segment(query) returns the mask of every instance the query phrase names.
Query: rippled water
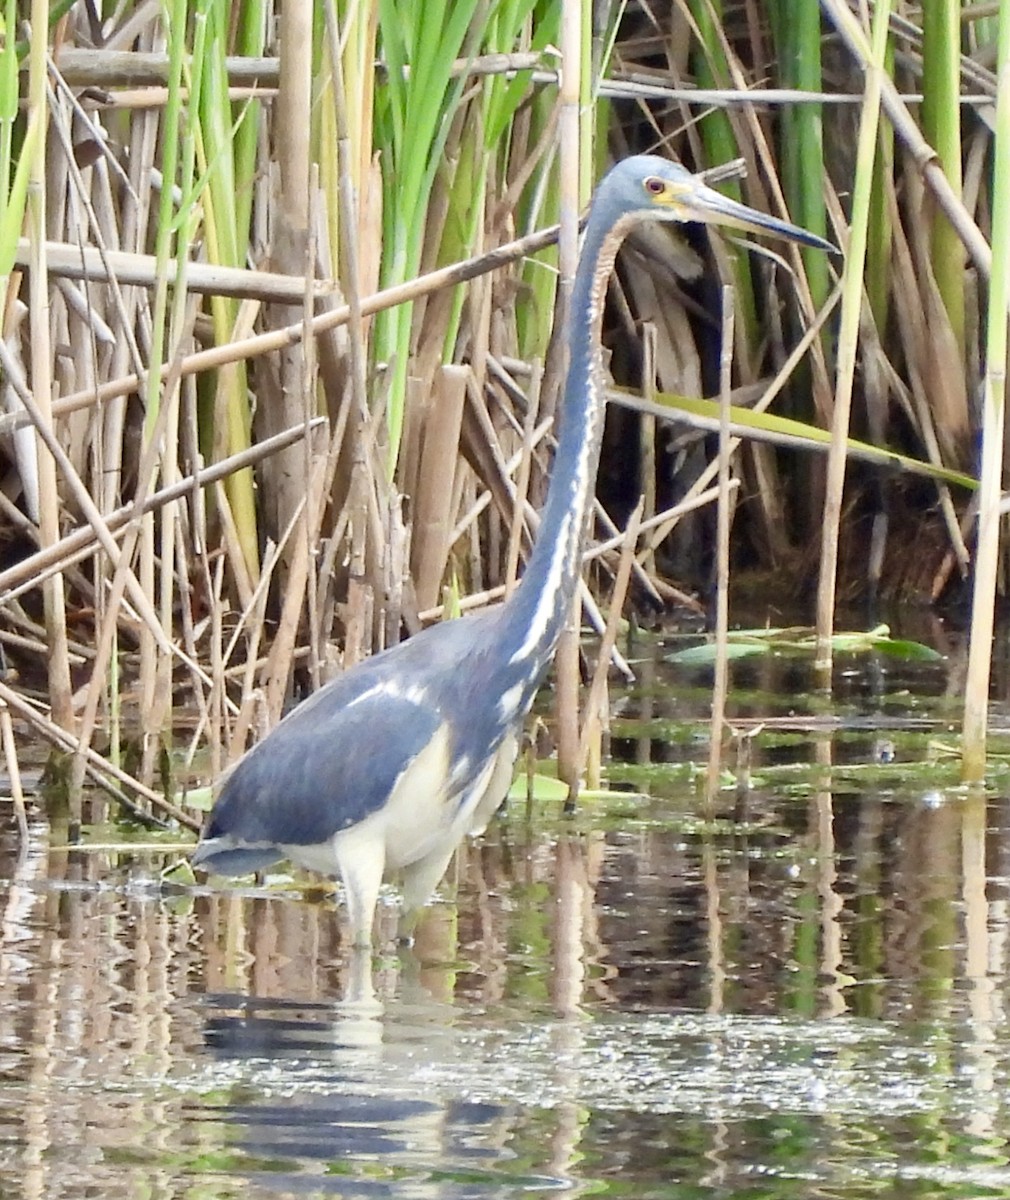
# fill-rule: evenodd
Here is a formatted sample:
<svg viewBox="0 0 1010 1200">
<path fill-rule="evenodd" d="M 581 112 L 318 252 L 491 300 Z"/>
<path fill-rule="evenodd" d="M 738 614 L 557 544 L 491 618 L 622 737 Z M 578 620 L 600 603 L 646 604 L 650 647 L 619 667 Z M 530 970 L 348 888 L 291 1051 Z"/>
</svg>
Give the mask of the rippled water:
<svg viewBox="0 0 1010 1200">
<path fill-rule="evenodd" d="M 305 880 L 229 890 L 166 884 L 160 873 L 181 855 L 167 848 L 65 850 L 59 833 L 34 820 L 28 856 L 19 863 L 10 840 L 3 847 L 0 922 L 0 1197 L 387 1197 L 453 1200 L 569 1194 L 620 1197 L 949 1197 L 1009 1195 L 1010 1038 L 1007 1027 L 1010 806 L 998 761 L 987 798 L 961 795 L 946 751 L 959 718 L 957 641 L 942 664 L 922 667 L 862 658 L 840 663 L 833 701 L 807 697 L 807 669 L 788 660 L 736 665 L 732 719 L 741 737 L 727 753 L 727 786 L 709 811 L 700 790 L 708 696 L 705 674 L 668 666 L 659 651 L 640 663 L 640 684 L 616 703 L 610 785 L 626 793 L 584 802 L 574 819 L 516 800 L 480 843 L 469 846 L 410 950 L 362 961 L 341 944 L 339 913 L 326 891 Z M 388 935 L 395 926 L 395 892 L 387 894 L 381 920 Z M 996 724 L 1005 723 L 1004 682 L 997 681 Z M 748 741 L 749 787 L 739 782 Z"/>
</svg>

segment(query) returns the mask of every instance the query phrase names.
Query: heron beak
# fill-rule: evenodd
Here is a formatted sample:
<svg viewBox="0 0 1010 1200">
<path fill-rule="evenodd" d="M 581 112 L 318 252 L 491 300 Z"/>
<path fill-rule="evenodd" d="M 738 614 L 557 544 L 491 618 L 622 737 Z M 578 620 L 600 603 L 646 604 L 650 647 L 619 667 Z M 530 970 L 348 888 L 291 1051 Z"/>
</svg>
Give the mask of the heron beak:
<svg viewBox="0 0 1010 1200">
<path fill-rule="evenodd" d="M 692 221 L 753 233 L 765 233 L 838 254 L 837 248 L 830 242 L 797 226 L 751 208 L 728 197 L 696 180 L 692 180 L 690 188 L 685 188 L 679 195 L 671 196 L 672 206 L 678 210 L 678 219 Z"/>
</svg>

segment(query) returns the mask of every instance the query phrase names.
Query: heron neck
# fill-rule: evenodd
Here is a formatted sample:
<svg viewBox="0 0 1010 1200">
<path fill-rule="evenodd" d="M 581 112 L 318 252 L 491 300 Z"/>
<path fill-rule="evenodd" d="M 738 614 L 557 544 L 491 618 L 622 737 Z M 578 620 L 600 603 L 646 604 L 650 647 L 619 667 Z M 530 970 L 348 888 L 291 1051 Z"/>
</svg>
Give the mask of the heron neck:
<svg viewBox="0 0 1010 1200">
<path fill-rule="evenodd" d="M 625 232 L 625 221 L 610 222 L 591 211 L 583 242 L 571 296 L 568 325 L 569 363 L 559 416 L 560 428 L 556 453 L 536 543 L 519 586 L 507 608 L 506 629 L 516 635 L 509 660 L 528 664 L 531 678 L 539 680 L 552 655 L 569 613 L 580 573 L 581 547 L 593 498 L 604 422 L 604 385 L 600 334 L 605 294 L 617 251 Z"/>
</svg>

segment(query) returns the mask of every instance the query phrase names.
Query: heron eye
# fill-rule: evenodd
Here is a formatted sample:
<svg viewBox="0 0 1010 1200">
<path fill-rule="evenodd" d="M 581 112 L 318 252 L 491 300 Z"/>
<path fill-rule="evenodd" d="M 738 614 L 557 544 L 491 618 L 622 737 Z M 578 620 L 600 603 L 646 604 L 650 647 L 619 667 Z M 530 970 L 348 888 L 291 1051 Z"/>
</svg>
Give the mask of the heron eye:
<svg viewBox="0 0 1010 1200">
<path fill-rule="evenodd" d="M 657 197 L 661 195 L 665 192 L 666 188 L 665 182 L 661 179 L 657 177 L 649 177 L 644 182 L 644 189 L 652 196 Z"/>
</svg>

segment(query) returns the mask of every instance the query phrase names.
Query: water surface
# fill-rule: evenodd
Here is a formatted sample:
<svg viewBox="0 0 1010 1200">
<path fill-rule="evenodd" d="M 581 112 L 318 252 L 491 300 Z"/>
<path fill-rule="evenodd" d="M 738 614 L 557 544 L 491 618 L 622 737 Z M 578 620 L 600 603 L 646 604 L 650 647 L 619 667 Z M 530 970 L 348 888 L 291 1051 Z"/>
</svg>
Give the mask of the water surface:
<svg viewBox="0 0 1010 1200">
<path fill-rule="evenodd" d="M 37 815 L 25 859 L 8 837 L 0 864 L 0 1197 L 387 1197 L 447 1200 L 575 1195 L 622 1197 L 967 1197 L 1010 1195 L 1007 1143 L 1010 1049 L 1007 1026 L 1009 808 L 998 762 L 988 796 L 962 795 L 946 750 L 958 721 L 959 643 L 950 637 L 943 662 L 922 667 L 868 657 L 839 662 L 833 699 L 808 695 L 809 670 L 793 660 L 736 664 L 731 717 L 741 737 L 726 755 L 726 786 L 711 807 L 701 794 L 709 684 L 703 672 L 670 667 L 662 649 L 645 643 L 637 686 L 615 702 L 609 799 L 588 799 L 570 820 L 555 805 L 514 802 L 482 841 L 470 845 L 420 928 L 416 946 L 361 963 L 341 940 L 339 904 L 315 880 L 275 880 L 228 890 L 167 884 L 160 873 L 180 855 L 151 849 L 70 851 Z M 380 919 L 387 936 L 395 929 L 396 895 L 386 894 Z M 997 678 L 994 722 L 1005 723 L 1005 683 Z"/>
</svg>

